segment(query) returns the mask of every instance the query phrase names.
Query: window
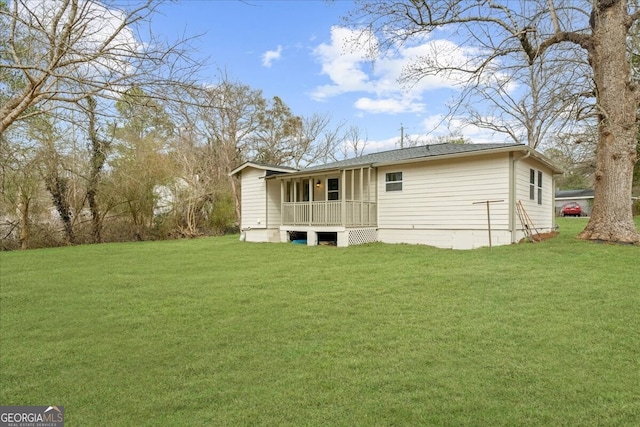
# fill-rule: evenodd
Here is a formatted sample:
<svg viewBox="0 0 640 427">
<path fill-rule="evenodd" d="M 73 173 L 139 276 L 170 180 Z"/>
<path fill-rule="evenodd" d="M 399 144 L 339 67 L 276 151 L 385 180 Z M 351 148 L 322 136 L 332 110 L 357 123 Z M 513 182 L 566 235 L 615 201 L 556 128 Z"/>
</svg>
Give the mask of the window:
<svg viewBox="0 0 640 427">
<path fill-rule="evenodd" d="M 530 200 L 535 200 L 535 170 L 531 169 L 530 170 Z"/>
<path fill-rule="evenodd" d="M 327 200 L 339 200 L 339 179 L 337 178 L 329 178 L 327 181 Z"/>
<path fill-rule="evenodd" d="M 542 203 L 542 179 L 543 175 L 541 171 L 538 171 L 538 184 L 537 188 L 538 198 L 538 204 L 541 205 Z"/>
<path fill-rule="evenodd" d="M 394 172 L 390 173 L 386 173 L 385 179 L 386 183 L 386 192 L 395 191 L 402 191 L 403 184 L 402 181 L 403 179 L 402 172 Z"/>
<path fill-rule="evenodd" d="M 309 180 L 303 180 L 302 183 L 302 201 L 308 201 L 310 200 L 309 185 Z"/>
<path fill-rule="evenodd" d="M 541 171 L 537 171 L 537 185 L 536 182 L 536 172 L 534 169 L 530 169 L 530 200 L 536 200 L 536 194 L 537 196 L 537 202 L 540 206 L 542 203 L 542 184 L 543 174 Z"/>
</svg>

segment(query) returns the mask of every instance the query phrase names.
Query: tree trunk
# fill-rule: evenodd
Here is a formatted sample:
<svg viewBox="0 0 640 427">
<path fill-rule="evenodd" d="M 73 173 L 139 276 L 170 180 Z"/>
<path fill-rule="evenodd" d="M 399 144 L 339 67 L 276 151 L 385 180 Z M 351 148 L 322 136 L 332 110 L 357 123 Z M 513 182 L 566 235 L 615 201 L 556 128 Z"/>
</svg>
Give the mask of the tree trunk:
<svg viewBox="0 0 640 427">
<path fill-rule="evenodd" d="M 96 190 L 97 184 L 90 183 L 90 189 L 87 193 L 87 197 L 92 218 L 92 235 L 93 243 L 102 243 L 101 229 L 102 231 L 102 222 L 100 213 L 96 197 Z"/>
<path fill-rule="evenodd" d="M 65 235 L 65 244 L 71 244 L 75 243 L 75 237 L 73 229 L 72 216 L 71 208 L 66 193 L 66 181 L 62 178 L 58 176 L 50 176 L 45 178 L 46 182 L 46 186 L 52 197 L 55 206 L 63 223 Z"/>
<path fill-rule="evenodd" d="M 241 224 L 241 212 L 240 193 L 238 190 L 238 182 L 236 177 L 230 177 L 230 180 L 232 192 L 232 196 L 234 201 L 234 205 L 237 222 L 237 224 Z"/>
<path fill-rule="evenodd" d="M 579 239 L 624 243 L 633 243 L 640 242 L 640 235 L 634 225 L 632 213 L 632 191 L 633 169 L 636 162 L 637 129 L 636 114 L 638 106 L 638 93 L 630 78 L 630 68 L 626 54 L 627 29 L 625 23 L 627 1 L 619 0 L 607 3 L 611 7 L 603 7 L 600 2 L 593 13 L 593 34 L 594 46 L 590 53 L 590 59 L 594 74 L 598 103 L 598 126 L 599 138 L 597 148 L 597 165 L 595 177 L 595 189 L 594 204 L 590 220 L 586 227 L 579 235 Z"/>
<path fill-rule="evenodd" d="M 87 97 L 87 102 L 88 106 L 87 111 L 89 122 L 88 132 L 91 145 L 90 173 L 88 183 L 87 197 L 92 218 L 92 237 L 94 243 L 102 243 L 102 238 L 101 234 L 102 228 L 102 218 L 98 204 L 97 196 L 101 173 L 103 169 L 106 159 L 106 153 L 110 145 L 108 141 L 101 139 L 98 135 L 96 120 L 96 101 L 91 97 Z"/>
<path fill-rule="evenodd" d="M 19 238 L 22 251 L 29 248 L 30 229 L 29 214 L 30 201 L 29 197 L 23 197 L 21 211 L 21 221 L 20 236 Z"/>
</svg>

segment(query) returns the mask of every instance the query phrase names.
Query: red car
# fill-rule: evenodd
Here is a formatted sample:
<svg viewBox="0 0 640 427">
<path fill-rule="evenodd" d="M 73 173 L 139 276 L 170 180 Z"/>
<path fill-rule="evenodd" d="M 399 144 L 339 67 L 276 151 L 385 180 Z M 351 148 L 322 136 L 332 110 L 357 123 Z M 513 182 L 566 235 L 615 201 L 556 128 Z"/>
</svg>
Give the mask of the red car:
<svg viewBox="0 0 640 427">
<path fill-rule="evenodd" d="M 582 211 L 581 207 L 578 203 L 572 202 L 571 203 L 565 204 L 562 208 L 561 212 L 562 216 L 574 216 L 578 217 L 581 216 Z"/>
</svg>

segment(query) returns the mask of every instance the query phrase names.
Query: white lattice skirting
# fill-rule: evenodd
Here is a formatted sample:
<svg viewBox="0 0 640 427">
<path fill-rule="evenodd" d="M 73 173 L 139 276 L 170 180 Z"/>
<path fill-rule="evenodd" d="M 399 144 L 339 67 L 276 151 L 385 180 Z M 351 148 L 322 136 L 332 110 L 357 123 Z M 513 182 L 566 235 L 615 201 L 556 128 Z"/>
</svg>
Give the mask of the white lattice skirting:
<svg viewBox="0 0 640 427">
<path fill-rule="evenodd" d="M 377 229 L 373 228 L 364 228 L 362 229 L 352 229 L 348 231 L 348 246 L 376 242 L 377 240 Z"/>
</svg>

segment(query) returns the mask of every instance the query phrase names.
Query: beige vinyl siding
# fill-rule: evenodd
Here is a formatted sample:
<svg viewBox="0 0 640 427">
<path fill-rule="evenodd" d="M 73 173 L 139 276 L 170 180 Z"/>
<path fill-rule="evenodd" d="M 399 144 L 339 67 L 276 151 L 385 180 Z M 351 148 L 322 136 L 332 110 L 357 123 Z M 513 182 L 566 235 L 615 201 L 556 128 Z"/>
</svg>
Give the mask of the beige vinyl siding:
<svg viewBox="0 0 640 427">
<path fill-rule="evenodd" d="M 491 205 L 491 217 L 492 229 L 509 230 L 509 158 L 507 153 L 488 156 L 400 165 L 380 168 L 378 175 L 379 202 L 378 223 L 380 229 L 410 229 L 487 230 L 486 204 L 473 204 L 473 202 L 498 199 L 505 201 Z M 385 175 L 390 172 L 403 172 L 402 191 L 385 192 Z"/>
<path fill-rule="evenodd" d="M 535 227 L 542 230 L 547 231 L 553 227 L 554 215 L 553 204 L 554 191 L 551 171 L 541 163 L 530 159 L 516 161 L 515 175 L 516 183 L 516 201 L 520 200 L 526 212 L 532 220 Z M 536 187 L 534 200 L 530 200 L 530 171 L 532 168 L 535 172 Z M 542 204 L 538 204 L 538 194 L 537 190 L 538 176 L 538 171 L 542 171 Z M 516 229 L 523 229 L 519 219 L 516 222 Z"/>
<path fill-rule="evenodd" d="M 278 228 L 281 224 L 281 182 L 276 180 L 270 179 L 272 180 L 266 180 L 267 190 L 267 228 Z"/>
<path fill-rule="evenodd" d="M 242 204 L 241 202 L 241 229 L 256 228 L 266 228 L 266 214 L 265 175 L 265 171 L 249 167 L 242 171 L 241 178 Z"/>
</svg>

